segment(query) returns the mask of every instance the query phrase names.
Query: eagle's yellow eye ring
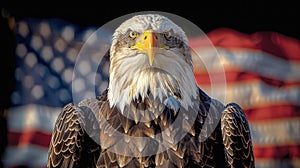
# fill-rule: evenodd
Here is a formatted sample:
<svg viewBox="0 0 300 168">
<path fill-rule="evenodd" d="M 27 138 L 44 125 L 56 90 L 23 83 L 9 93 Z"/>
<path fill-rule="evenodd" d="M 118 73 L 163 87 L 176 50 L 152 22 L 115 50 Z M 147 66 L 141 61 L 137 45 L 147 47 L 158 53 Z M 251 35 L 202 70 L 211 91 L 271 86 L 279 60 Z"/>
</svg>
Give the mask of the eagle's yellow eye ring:
<svg viewBox="0 0 300 168">
<path fill-rule="evenodd" d="M 129 32 L 129 36 L 131 39 L 135 39 L 137 36 L 137 32 L 133 31 L 131 31 Z"/>
</svg>

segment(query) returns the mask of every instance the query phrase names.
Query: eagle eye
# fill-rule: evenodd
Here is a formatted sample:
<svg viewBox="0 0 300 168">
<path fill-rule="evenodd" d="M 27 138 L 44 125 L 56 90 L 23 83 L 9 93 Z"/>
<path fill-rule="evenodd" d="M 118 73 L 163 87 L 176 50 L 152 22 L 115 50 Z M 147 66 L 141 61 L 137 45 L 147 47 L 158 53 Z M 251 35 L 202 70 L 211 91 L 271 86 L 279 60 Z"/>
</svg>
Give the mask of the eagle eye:
<svg viewBox="0 0 300 168">
<path fill-rule="evenodd" d="M 172 29 L 168 31 L 163 33 L 163 35 L 166 40 L 170 40 L 173 34 L 173 30 Z"/>
<path fill-rule="evenodd" d="M 133 31 L 131 31 L 129 32 L 129 36 L 131 39 L 135 39 L 137 36 L 137 32 Z"/>
</svg>

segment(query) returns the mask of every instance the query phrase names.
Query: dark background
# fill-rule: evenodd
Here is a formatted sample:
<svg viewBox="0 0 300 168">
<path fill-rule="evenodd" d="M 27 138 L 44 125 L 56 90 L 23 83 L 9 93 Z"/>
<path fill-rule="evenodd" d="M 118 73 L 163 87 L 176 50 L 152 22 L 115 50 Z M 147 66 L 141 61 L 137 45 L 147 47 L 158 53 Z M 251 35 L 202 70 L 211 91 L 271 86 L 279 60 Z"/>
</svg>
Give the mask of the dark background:
<svg viewBox="0 0 300 168">
<path fill-rule="evenodd" d="M 300 38 L 300 9 L 299 5 L 296 5 L 296 1 L 292 3 L 288 0 L 282 0 L 278 2 L 276 0 L 268 2 L 264 1 L 250 1 L 242 0 L 239 2 L 230 1 L 228 0 L 224 2 L 214 0 L 198 1 L 174 0 L 169 2 L 165 1 L 156 2 L 152 0 L 144 1 L 141 0 L 137 2 L 130 0 L 120 0 L 97 1 L 93 2 L 85 1 L 75 1 L 71 2 L 57 1 L 40 1 L 39 7 L 28 7 L 31 1 L 22 1 L 17 3 L 12 0 L 7 1 L 8 6 L 7 8 L 10 13 L 17 18 L 28 17 L 40 17 L 47 18 L 56 17 L 64 19 L 82 26 L 100 26 L 116 18 L 130 13 L 142 11 L 160 11 L 172 13 L 178 15 L 187 19 L 199 26 L 204 32 L 208 32 L 216 28 L 223 27 L 227 27 L 246 33 L 253 33 L 259 31 L 275 31 L 285 35 Z M 77 4 L 83 6 L 74 8 L 61 7 L 61 3 L 72 4 Z"/>
</svg>

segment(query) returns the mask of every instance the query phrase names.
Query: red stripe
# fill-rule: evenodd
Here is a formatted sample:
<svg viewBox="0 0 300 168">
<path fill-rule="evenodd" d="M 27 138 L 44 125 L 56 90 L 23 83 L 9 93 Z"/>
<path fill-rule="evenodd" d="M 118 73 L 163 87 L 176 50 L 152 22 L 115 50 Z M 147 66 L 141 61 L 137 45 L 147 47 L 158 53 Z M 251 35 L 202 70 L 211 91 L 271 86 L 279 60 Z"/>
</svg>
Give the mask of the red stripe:
<svg viewBox="0 0 300 168">
<path fill-rule="evenodd" d="M 207 33 L 208 37 L 215 46 L 229 48 L 246 48 L 257 49 L 274 55 L 283 58 L 290 60 L 300 60 L 300 40 L 293 38 L 274 32 L 258 32 L 251 34 L 246 34 L 236 31 L 232 29 L 224 28 L 219 28 Z M 190 39 L 189 43 L 191 47 L 200 47 L 209 45 L 206 38 L 196 38 L 194 39 Z"/>
<path fill-rule="evenodd" d="M 274 103 L 267 106 L 258 106 L 255 108 L 248 109 L 244 109 L 244 111 L 246 115 L 248 120 L 251 122 L 261 121 L 264 122 L 268 120 L 281 119 L 281 120 L 287 118 L 299 118 L 300 121 L 300 107 L 299 105 L 285 104 L 280 104 Z M 264 105 L 266 104 L 261 104 Z"/>
<path fill-rule="evenodd" d="M 255 146 L 254 144 L 254 154 L 255 158 L 265 158 L 270 159 L 268 158 L 277 159 L 293 159 L 300 158 L 300 144 L 295 144 L 293 145 L 283 145 L 277 146 L 279 145 L 274 146 L 270 146 L 266 147 L 262 146 Z"/>
<path fill-rule="evenodd" d="M 227 79 L 224 79 L 224 75 L 223 72 L 210 72 L 210 74 L 207 72 L 196 72 L 194 75 L 197 83 L 201 88 L 201 86 L 205 86 L 209 85 L 209 87 L 212 83 L 215 84 L 221 84 L 228 81 L 227 80 Z M 225 74 L 226 78 L 227 78 L 226 73 L 225 71 Z"/>
<path fill-rule="evenodd" d="M 50 133 L 46 133 L 34 130 L 30 131 L 18 132 L 9 131 L 8 134 L 8 145 L 10 146 L 27 145 L 32 144 L 48 148 L 50 143 L 51 138 L 51 134 Z"/>
</svg>

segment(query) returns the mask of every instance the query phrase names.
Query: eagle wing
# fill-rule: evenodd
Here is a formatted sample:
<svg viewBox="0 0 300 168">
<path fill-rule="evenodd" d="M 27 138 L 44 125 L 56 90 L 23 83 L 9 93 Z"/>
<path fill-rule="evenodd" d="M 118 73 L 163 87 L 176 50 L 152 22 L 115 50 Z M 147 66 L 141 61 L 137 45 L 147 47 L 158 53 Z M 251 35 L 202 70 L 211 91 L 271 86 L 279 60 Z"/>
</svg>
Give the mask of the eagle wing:
<svg viewBox="0 0 300 168">
<path fill-rule="evenodd" d="M 229 103 L 225 108 L 222 114 L 221 120 L 221 124 L 222 136 L 225 149 L 226 156 L 227 162 L 231 167 L 255 167 L 254 162 L 254 156 L 251 136 L 249 124 L 243 111 L 238 104 L 234 103 Z"/>
<path fill-rule="evenodd" d="M 92 109 L 90 107 L 97 108 L 98 104 L 96 103 L 95 99 L 88 99 L 83 101 L 76 106 L 74 104 L 70 103 L 65 106 L 60 113 L 56 121 L 52 136 L 48 153 L 48 159 L 47 168 L 60 167 L 64 168 L 69 167 L 95 167 L 100 151 L 100 147 L 97 143 L 99 136 L 99 126 Z"/>
</svg>

